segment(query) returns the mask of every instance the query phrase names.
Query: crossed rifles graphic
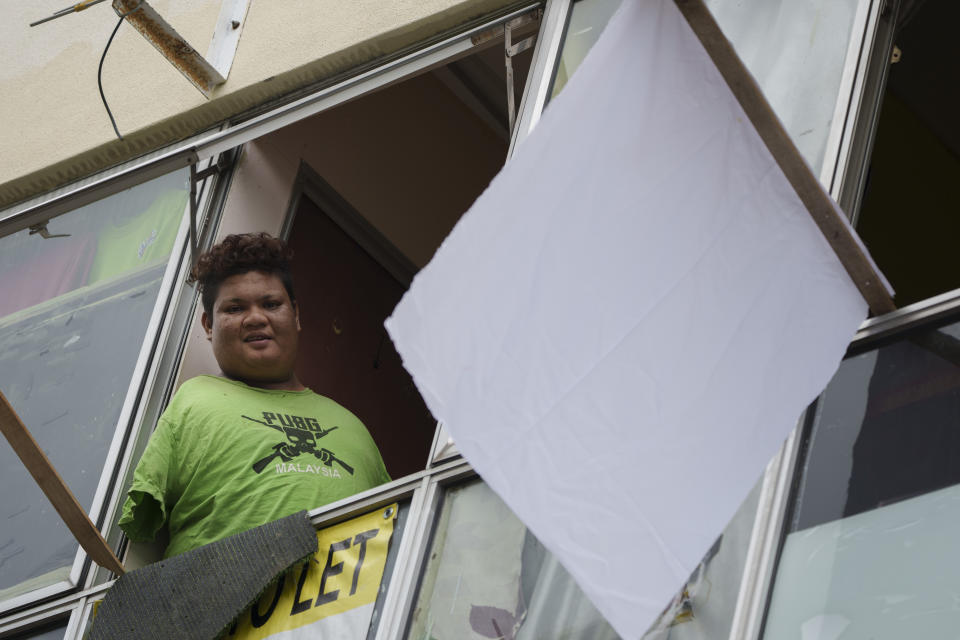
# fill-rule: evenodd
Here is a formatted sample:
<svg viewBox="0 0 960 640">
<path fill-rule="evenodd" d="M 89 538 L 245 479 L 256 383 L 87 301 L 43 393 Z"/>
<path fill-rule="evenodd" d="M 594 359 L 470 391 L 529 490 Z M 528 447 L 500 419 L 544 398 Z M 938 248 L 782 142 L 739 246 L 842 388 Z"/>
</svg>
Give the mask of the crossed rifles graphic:
<svg viewBox="0 0 960 640">
<path fill-rule="evenodd" d="M 328 434 L 339 427 L 335 426 L 315 433 L 308 430 L 287 426 L 277 426 L 242 414 L 243 419 L 250 420 L 284 433 L 287 439 L 274 445 L 272 453 L 254 463 L 252 467 L 255 472 L 259 474 L 271 461 L 278 457 L 284 462 L 288 462 L 302 454 L 312 454 L 326 466 L 331 468 L 335 461 L 346 471 L 352 475 L 354 474 L 354 468 L 339 458 L 331 451 L 325 448 L 316 449 L 316 440 Z"/>
</svg>

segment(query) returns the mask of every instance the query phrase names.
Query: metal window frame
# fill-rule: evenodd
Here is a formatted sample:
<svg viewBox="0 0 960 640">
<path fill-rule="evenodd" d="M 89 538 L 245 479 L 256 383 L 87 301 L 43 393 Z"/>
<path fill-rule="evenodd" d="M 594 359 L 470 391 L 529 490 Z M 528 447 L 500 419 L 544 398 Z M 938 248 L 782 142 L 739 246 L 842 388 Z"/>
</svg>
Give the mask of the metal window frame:
<svg viewBox="0 0 960 640">
<path fill-rule="evenodd" d="M 573 0 L 547 0 L 541 20 L 540 30 L 535 46 L 526 84 L 521 101 L 517 121 L 513 131 L 507 157 L 511 158 L 517 146 L 526 138 L 536 125 L 540 118 L 547 102 L 571 10 L 573 4 Z"/>
<path fill-rule="evenodd" d="M 472 38 L 539 8 L 543 2 L 529 2 L 449 37 L 362 72 L 299 99 L 217 132 L 198 136 L 180 145 L 160 150 L 14 206 L 0 212 L 0 237 L 22 230 L 118 192 L 233 149 L 246 142 L 350 100 L 444 64 L 468 54 L 483 43 Z M 180 261 L 169 261 L 148 328 L 150 332 L 138 358 L 135 385 L 132 381 L 123 410 L 127 425 L 122 438 L 115 432 L 96 497 L 100 526 L 115 519 L 122 482 L 117 481 L 130 470 L 134 447 L 127 439 L 144 436 L 143 422 L 151 404 L 156 407 L 158 394 L 169 393 L 171 358 L 155 358 L 159 350 L 169 357 L 167 343 L 176 338 L 172 316 L 184 313 L 182 275 L 187 256 L 188 223 L 182 222 L 176 246 L 180 248 Z M 376 637 L 400 637 L 407 613 L 403 607 L 415 585 L 434 518 L 440 485 L 476 475 L 464 460 L 454 460 L 311 512 L 314 525 L 329 525 L 403 497 L 412 499 L 407 521 L 413 535 L 404 535 Z M 9 599 L 0 605 L 0 637 L 72 612 L 65 638 L 79 637 L 94 600 L 101 596 L 113 582 L 94 584 L 107 577 L 103 571 L 88 571 L 88 563 L 81 549 L 71 569 L 72 582 L 63 582 L 30 592 L 26 598 Z M 172 360 L 178 361 L 184 335 L 180 335 L 180 349 Z M 527 82 L 522 109 L 531 83 Z M 135 403 L 129 393 L 136 387 Z M 74 591 L 81 582 L 87 589 Z"/>
<path fill-rule="evenodd" d="M 874 0 L 861 51 L 857 82 L 846 119 L 842 143 L 839 152 L 841 160 L 838 164 L 831 192 L 855 226 L 858 218 L 865 186 L 890 65 L 889 61 L 901 0 Z"/>
<path fill-rule="evenodd" d="M 851 117 L 858 113 L 864 101 L 869 62 L 869 43 L 873 41 L 877 28 L 881 6 L 885 0 L 858 0 L 853 22 L 833 116 L 825 145 L 823 160 L 819 177 L 820 181 L 834 198 L 838 200 L 842 182 L 838 177 L 843 175 L 850 160 L 850 140 L 854 132 L 856 117 Z"/>
<path fill-rule="evenodd" d="M 106 515 L 116 508 L 106 500 L 116 481 L 115 468 L 134 427 L 143 396 L 149 391 L 155 378 L 156 362 L 155 354 L 165 341 L 168 333 L 161 333 L 177 282 L 176 276 L 184 259 L 184 249 L 188 235 L 189 219 L 188 204 L 182 215 L 171 256 L 167 262 L 156 299 L 144 329 L 143 340 L 134 365 L 109 445 L 88 515 L 101 531 L 105 530 Z M 84 586 L 88 586 L 96 572 L 90 571 L 92 564 L 84 550 L 78 546 L 73 560 L 70 565 L 68 578 L 0 601 L 0 615 Z M 94 201 L 84 201 L 65 213 Z M 151 179 L 162 176 L 151 173 Z"/>
<path fill-rule="evenodd" d="M 79 626 L 78 620 L 80 607 L 75 605 L 61 612 L 52 614 L 48 617 L 35 616 L 21 621 L 18 625 L 10 627 L 9 631 L 0 630 L 0 639 L 7 640 L 20 640 L 25 637 L 29 638 L 38 632 L 49 631 L 46 627 L 58 625 L 66 621 L 64 628 L 64 638 Z"/>
<path fill-rule="evenodd" d="M 846 53 L 831 126 L 826 142 L 820 179 L 832 196 L 842 203 L 849 216 L 854 220 L 859 204 L 859 192 L 863 183 L 865 161 L 869 153 L 879 109 L 878 91 L 882 92 L 886 76 L 886 60 L 892 40 L 892 28 L 884 26 L 881 17 L 888 0 L 858 0 Z M 764 471 L 758 506 L 729 636 L 731 640 L 756 639 L 762 631 L 784 531 L 807 412 L 805 411 L 783 446 Z M 509 156 L 536 125 L 546 104 L 574 0 L 548 0 L 544 14 L 518 122 L 511 141 Z M 851 349 L 861 348 L 870 342 L 960 310 L 960 293 L 960 288 L 894 312 L 864 321 L 851 343 Z M 898 2 L 894 0 L 894 17 Z"/>
<path fill-rule="evenodd" d="M 114 434 L 117 444 L 114 455 L 104 464 L 104 477 L 100 481 L 104 492 L 100 495 L 99 516 L 95 521 L 105 537 L 114 549 L 121 547 L 125 539 L 116 524 L 134 466 L 134 461 L 142 451 L 161 411 L 171 394 L 198 298 L 196 289 L 186 284 L 186 278 L 192 266 L 192 255 L 189 238 L 190 217 L 187 211 L 181 225 L 174 251 L 168 264 L 163 284 L 169 284 L 166 302 L 160 306 L 162 296 L 158 296 L 156 315 L 157 325 L 153 332 L 145 334 L 154 338 L 149 344 L 146 339 L 142 348 L 146 351 L 142 376 L 134 404 L 136 411 L 131 417 L 123 434 Z M 219 178 L 204 180 L 199 200 L 200 223 L 219 218 L 224 200 L 214 197 L 221 190 L 216 183 L 225 181 Z M 91 563 L 87 563 L 88 573 L 82 586 L 91 587 L 110 578 L 110 571 Z M 95 512 L 91 508 L 91 519 Z"/>
<path fill-rule="evenodd" d="M 10 635 L 14 635 L 27 631 L 31 628 L 65 618 L 68 614 L 70 618 L 64 638 L 82 637 L 82 626 L 88 616 L 87 605 L 101 598 L 113 583 L 111 582 L 54 600 L 46 602 L 36 607 L 19 612 L 0 621 L 0 638 L 6 638 Z"/>
<path fill-rule="evenodd" d="M 779 515 L 771 520 L 763 535 L 766 548 L 762 569 L 758 572 L 761 582 L 750 596 L 747 632 L 737 638 L 762 639 L 769 613 L 776 574 L 782 550 L 788 535 L 787 524 L 801 497 L 798 493 L 800 483 L 799 468 L 800 460 L 806 449 L 806 438 L 822 407 L 818 401 L 805 411 L 796 429 L 791 436 L 794 441 L 792 449 L 787 451 L 776 486 L 777 497 L 775 501 Z M 865 322 L 851 343 L 848 356 L 882 347 L 881 341 L 895 340 L 922 326 L 935 326 L 948 320 L 960 321 L 960 288 L 920 302 L 905 308 Z"/>
</svg>

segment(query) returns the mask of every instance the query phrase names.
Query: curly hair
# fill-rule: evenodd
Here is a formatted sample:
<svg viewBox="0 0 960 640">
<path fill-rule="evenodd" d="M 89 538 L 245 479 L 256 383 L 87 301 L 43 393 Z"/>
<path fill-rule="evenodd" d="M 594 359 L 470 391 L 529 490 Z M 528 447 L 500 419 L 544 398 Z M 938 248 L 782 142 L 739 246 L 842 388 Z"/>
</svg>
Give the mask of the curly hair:
<svg viewBox="0 0 960 640">
<path fill-rule="evenodd" d="M 281 280 L 289 296 L 292 303 L 296 303 L 290 266 L 293 253 L 283 240 L 262 232 L 254 233 L 228 235 L 218 244 L 201 254 L 188 279 L 188 284 L 199 283 L 203 307 L 208 316 L 212 317 L 214 304 L 221 284 L 228 277 L 254 271 L 258 271 L 277 275 Z"/>
</svg>

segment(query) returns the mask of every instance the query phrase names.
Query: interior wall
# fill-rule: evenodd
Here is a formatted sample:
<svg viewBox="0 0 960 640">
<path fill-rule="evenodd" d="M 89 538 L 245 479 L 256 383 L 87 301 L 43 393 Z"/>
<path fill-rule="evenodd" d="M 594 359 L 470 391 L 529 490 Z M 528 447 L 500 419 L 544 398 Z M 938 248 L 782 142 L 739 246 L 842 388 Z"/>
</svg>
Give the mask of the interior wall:
<svg viewBox="0 0 960 640">
<path fill-rule="evenodd" d="M 258 139 L 245 146 L 225 206 L 218 239 L 230 233 L 261 231 L 278 234 L 288 213 L 300 162 L 307 163 L 419 268 L 426 264 L 445 236 L 504 163 L 506 144 L 431 74 L 424 74 L 341 106 Z M 219 371 L 199 321 L 198 309 L 177 383 L 203 373 L 216 375 Z M 309 289 L 298 286 L 298 297 L 309 295 Z"/>
</svg>

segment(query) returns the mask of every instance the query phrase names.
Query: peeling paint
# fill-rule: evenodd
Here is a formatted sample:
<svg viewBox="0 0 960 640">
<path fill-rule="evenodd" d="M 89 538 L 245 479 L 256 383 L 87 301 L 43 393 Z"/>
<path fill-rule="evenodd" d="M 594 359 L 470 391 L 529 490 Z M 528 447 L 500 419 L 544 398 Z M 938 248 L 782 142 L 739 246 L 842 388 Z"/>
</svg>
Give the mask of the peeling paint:
<svg viewBox="0 0 960 640">
<path fill-rule="evenodd" d="M 113 5 L 120 13 L 127 14 L 126 20 L 190 81 L 206 95 L 217 85 L 223 83 L 225 79 L 168 23 L 145 1 L 132 0 L 114 0 Z"/>
</svg>

